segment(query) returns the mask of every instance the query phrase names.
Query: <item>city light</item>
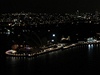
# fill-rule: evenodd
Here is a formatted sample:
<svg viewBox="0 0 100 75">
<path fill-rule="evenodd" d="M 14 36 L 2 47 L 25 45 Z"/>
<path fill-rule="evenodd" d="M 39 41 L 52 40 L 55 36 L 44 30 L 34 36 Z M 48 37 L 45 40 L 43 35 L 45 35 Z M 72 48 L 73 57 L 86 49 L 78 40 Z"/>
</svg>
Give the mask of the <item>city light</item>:
<svg viewBox="0 0 100 75">
<path fill-rule="evenodd" d="M 54 37 L 55 37 L 55 34 L 51 35 Z"/>
<path fill-rule="evenodd" d="M 98 33 L 94 30 L 97 30 L 92 25 L 98 26 L 97 23 L 98 25 L 100 21 L 100 17 L 99 14 L 85 13 L 81 13 L 77 10 L 76 14 L 60 13 L 55 13 L 51 14 L 45 13 L 15 13 L 11 14 L 13 13 L 6 14 L 8 13 L 2 14 L 0 14 L 0 27 L 1 25 L 0 31 L 0 35 L 7 35 L 7 37 L 13 38 L 13 41 L 10 42 L 14 43 L 18 43 L 21 42 L 22 44 L 26 44 L 26 43 L 31 45 L 32 46 L 40 45 L 38 44 L 41 43 L 41 47 L 42 46 L 46 47 L 48 45 L 58 43 L 65 42 L 63 43 L 68 43 L 68 44 L 73 42 L 84 43 L 86 40 L 86 43 L 93 43 L 97 42 L 97 39 L 93 38 L 94 36 L 97 37 L 94 34 L 98 35 L 98 39 L 100 39 L 99 32 Z M 84 30 L 88 28 L 88 31 Z M 95 33 L 92 35 L 90 34 Z M 36 34 L 34 32 L 35 30 Z M 39 35 L 39 37 L 36 36 Z M 63 36 L 63 37 L 60 36 L 64 35 Z M 86 38 L 89 37 L 91 38 Z M 91 28 L 93 27 L 93 29 Z M 48 41 L 49 39 L 49 43 Z M 34 48 L 36 48 L 35 46 Z M 93 32 L 90 32 L 91 31 Z M 84 39 L 85 38 L 87 39 Z"/>
<path fill-rule="evenodd" d="M 54 42 L 54 39 L 50 40 L 53 42 Z"/>
</svg>

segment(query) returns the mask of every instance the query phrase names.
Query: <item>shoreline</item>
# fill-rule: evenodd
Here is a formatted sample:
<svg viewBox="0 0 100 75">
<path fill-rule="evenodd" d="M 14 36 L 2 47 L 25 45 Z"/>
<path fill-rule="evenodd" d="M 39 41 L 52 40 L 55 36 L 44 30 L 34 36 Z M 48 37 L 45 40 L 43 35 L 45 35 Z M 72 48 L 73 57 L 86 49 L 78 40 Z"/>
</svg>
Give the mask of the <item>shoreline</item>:
<svg viewBox="0 0 100 75">
<path fill-rule="evenodd" d="M 36 56 L 47 53 L 54 51 L 61 50 L 62 48 L 62 50 L 74 47 L 78 45 L 82 45 L 95 44 L 99 44 L 100 42 L 100 41 L 96 42 L 87 42 L 77 43 L 73 43 L 69 45 L 61 44 L 63 43 L 57 44 L 55 45 L 58 46 L 54 48 L 54 47 L 47 48 L 38 52 L 34 53 L 13 53 L 7 52 L 9 51 L 11 50 L 6 51 L 5 53 L 7 56 L 18 57 L 32 57 Z"/>
</svg>

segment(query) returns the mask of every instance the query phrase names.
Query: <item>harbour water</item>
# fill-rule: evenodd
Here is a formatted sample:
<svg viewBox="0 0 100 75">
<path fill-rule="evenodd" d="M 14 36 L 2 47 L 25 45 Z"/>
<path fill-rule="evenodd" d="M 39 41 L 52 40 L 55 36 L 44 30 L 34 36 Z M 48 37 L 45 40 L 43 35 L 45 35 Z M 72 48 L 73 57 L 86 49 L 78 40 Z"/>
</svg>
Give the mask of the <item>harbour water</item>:
<svg viewBox="0 0 100 75">
<path fill-rule="evenodd" d="M 62 50 L 60 50 L 52 52 L 37 56 L 38 57 L 11 57 L 5 56 L 3 52 L 1 52 L 0 59 L 0 73 L 4 74 L 17 75 L 21 74 L 26 75 L 30 74 L 32 75 L 36 74 L 34 75 L 46 74 L 44 75 L 51 74 L 93 74 L 91 73 L 99 74 L 100 60 L 100 44 L 92 45 L 94 44 L 88 44 L 90 45 L 78 46 L 68 49 Z"/>
</svg>

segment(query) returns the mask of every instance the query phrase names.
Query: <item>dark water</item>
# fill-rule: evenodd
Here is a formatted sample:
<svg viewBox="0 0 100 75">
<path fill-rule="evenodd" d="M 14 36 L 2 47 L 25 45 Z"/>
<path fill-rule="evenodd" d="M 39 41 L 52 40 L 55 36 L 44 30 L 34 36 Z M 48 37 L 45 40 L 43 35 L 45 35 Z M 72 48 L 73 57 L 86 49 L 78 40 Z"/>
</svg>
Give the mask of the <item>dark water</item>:
<svg viewBox="0 0 100 75">
<path fill-rule="evenodd" d="M 49 53 L 37 56 L 38 57 L 29 57 L 31 58 L 23 57 L 7 57 L 2 54 L 1 53 L 0 60 L 0 74 L 4 74 L 17 75 L 21 74 L 23 75 L 27 75 L 32 74 L 30 75 L 35 75 L 39 74 L 37 75 L 43 74 L 47 75 L 47 74 L 51 75 L 49 74 L 67 74 L 65 75 L 70 74 L 90 74 L 94 73 L 96 74 L 100 74 L 99 71 L 100 71 L 99 67 L 100 69 L 100 44 L 96 45 L 93 45 L 79 46 L 69 49 L 56 51 L 54 52 Z"/>
</svg>

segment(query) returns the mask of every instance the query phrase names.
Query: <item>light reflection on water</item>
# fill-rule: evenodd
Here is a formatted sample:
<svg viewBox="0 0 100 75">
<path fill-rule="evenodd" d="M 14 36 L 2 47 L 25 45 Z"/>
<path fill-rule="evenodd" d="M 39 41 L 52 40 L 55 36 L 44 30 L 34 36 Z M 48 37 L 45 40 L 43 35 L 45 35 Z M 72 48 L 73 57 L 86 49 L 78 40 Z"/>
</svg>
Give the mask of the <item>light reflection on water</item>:
<svg viewBox="0 0 100 75">
<path fill-rule="evenodd" d="M 99 62 L 100 64 L 100 50 L 99 45 L 95 45 L 91 44 L 92 45 L 83 46 L 79 46 L 64 50 L 60 50 L 44 54 L 40 55 L 36 57 L 27 57 L 29 58 L 25 57 L 6 57 L 5 65 L 6 69 L 9 72 L 7 73 L 12 73 L 12 75 L 17 75 L 21 73 L 22 74 L 32 74 L 30 73 L 35 74 L 33 73 L 40 74 L 48 74 L 49 72 L 54 73 L 64 73 L 68 72 L 66 73 L 73 72 L 73 73 L 80 72 L 84 72 L 84 73 L 88 71 L 88 72 L 93 71 L 91 72 L 96 72 L 98 70 L 97 67 L 100 67 Z"/>
<path fill-rule="evenodd" d="M 92 54 L 93 50 L 93 46 L 94 48 L 93 44 L 89 44 L 88 47 L 88 51 L 89 55 Z"/>
</svg>

